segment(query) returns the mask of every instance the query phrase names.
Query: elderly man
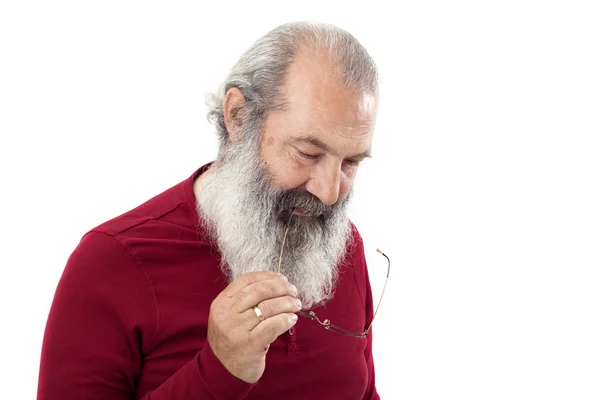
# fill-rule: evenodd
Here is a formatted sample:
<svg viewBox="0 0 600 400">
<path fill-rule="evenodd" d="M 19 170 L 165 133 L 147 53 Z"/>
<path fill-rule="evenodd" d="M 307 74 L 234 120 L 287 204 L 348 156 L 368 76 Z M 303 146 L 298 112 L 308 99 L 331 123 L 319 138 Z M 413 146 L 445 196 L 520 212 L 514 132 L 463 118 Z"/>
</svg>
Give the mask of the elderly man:
<svg viewBox="0 0 600 400">
<path fill-rule="evenodd" d="M 377 72 L 373 60 L 355 38 L 337 27 L 310 23 L 294 23 L 280 26 L 259 39 L 238 61 L 210 105 L 209 115 L 219 134 L 220 148 L 217 160 L 200 168 L 184 181 L 138 207 L 87 232 L 70 257 L 56 292 L 45 333 L 37 399 L 326 399 L 379 399 L 375 386 L 370 327 L 373 314 L 372 298 L 361 237 L 345 213 L 359 163 L 370 154 L 378 102 Z"/>
</svg>

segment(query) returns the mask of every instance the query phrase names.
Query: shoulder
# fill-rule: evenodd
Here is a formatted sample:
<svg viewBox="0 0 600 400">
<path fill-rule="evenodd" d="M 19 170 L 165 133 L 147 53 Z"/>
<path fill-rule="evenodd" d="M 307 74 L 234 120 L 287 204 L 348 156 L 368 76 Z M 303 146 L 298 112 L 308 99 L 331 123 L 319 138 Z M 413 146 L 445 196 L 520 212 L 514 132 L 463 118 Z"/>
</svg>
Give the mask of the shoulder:
<svg viewBox="0 0 600 400">
<path fill-rule="evenodd" d="M 120 280 L 129 281 L 140 274 L 138 266 L 134 259 L 119 241 L 112 235 L 97 231 L 91 231 L 85 234 L 70 256 L 65 267 L 61 281 L 66 282 L 71 282 L 84 287 L 96 287 L 100 284 L 107 284 L 111 287 Z"/>
<path fill-rule="evenodd" d="M 195 200 L 192 189 L 193 180 L 199 171 L 195 171 L 190 177 L 171 187 L 134 208 L 91 229 L 83 237 L 71 255 L 65 272 L 88 276 L 95 273 L 128 279 L 145 277 L 151 284 L 152 282 L 147 270 L 147 261 L 161 259 L 173 253 L 174 243 L 192 245 L 200 244 L 203 237 L 199 231 L 198 217 L 195 206 Z"/>
<path fill-rule="evenodd" d="M 351 220 L 350 223 L 351 230 L 350 235 L 348 243 L 347 254 L 355 262 L 357 261 L 364 262 L 365 258 L 364 249 L 364 244 L 363 239 L 358 229 L 354 223 Z"/>
<path fill-rule="evenodd" d="M 124 274 L 139 274 L 139 265 L 131 254 L 132 243 L 139 242 L 139 237 L 149 237 L 152 232 L 161 231 L 161 222 L 147 229 L 147 224 L 152 221 L 159 221 L 167 216 L 180 209 L 186 197 L 181 195 L 185 181 L 166 190 L 134 208 L 97 226 L 85 233 L 76 247 L 71 254 L 64 272 L 65 277 L 76 276 L 80 277 L 97 275 L 101 276 L 108 275 L 115 277 Z M 131 240 L 132 236 L 136 240 Z"/>
<path fill-rule="evenodd" d="M 346 254 L 342 263 L 343 268 L 352 270 L 352 273 L 360 289 L 362 295 L 365 280 L 368 274 L 364 247 L 363 239 L 357 227 L 350 220 L 351 229 L 347 243 Z"/>
<path fill-rule="evenodd" d="M 170 188 L 155 196 L 134 208 L 93 228 L 88 234 L 91 232 L 103 233 L 109 235 L 114 236 L 134 228 L 152 220 L 158 220 L 168 215 L 176 210 L 185 203 L 185 196 L 182 195 L 184 181 Z"/>
<path fill-rule="evenodd" d="M 159 251 L 160 245 L 168 247 L 168 243 L 173 240 L 200 240 L 205 237 L 199 228 L 199 220 L 192 188 L 194 178 L 198 170 L 192 176 L 144 202 L 138 206 L 91 229 L 84 237 L 90 244 L 92 248 L 98 248 L 97 242 L 101 242 L 101 246 L 107 246 L 110 241 L 105 238 L 100 240 L 102 235 L 111 236 L 113 240 L 112 246 L 119 244 L 125 249 L 133 254 Z"/>
</svg>

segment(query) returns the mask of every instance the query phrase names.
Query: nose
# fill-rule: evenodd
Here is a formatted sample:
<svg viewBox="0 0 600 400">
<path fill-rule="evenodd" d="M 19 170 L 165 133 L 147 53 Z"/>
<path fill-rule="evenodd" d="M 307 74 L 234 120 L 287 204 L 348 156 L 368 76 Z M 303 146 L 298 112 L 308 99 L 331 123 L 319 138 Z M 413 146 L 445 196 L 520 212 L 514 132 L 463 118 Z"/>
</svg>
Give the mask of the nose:
<svg viewBox="0 0 600 400">
<path fill-rule="evenodd" d="M 326 205 L 333 205 L 338 201 L 339 197 L 341 181 L 341 164 L 331 165 L 322 165 L 315 170 L 306 185 L 306 190 L 317 197 Z"/>
</svg>

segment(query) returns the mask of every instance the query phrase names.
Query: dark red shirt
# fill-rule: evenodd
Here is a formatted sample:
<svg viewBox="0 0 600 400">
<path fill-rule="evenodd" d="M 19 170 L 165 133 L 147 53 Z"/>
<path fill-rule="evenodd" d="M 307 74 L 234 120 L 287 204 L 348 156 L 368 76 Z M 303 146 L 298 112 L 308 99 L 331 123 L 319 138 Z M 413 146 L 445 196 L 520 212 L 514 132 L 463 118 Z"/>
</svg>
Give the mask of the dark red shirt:
<svg viewBox="0 0 600 400">
<path fill-rule="evenodd" d="M 202 399 L 380 399 L 375 390 L 373 361 L 371 353 L 371 334 L 365 339 L 350 337 L 326 330 L 315 321 L 300 317 L 296 326 L 276 340 L 268 351 L 264 376 L 255 384 L 248 384 L 231 375 L 214 355 L 206 339 L 210 303 L 228 285 L 219 267 L 220 256 L 215 245 L 199 226 L 192 183 L 201 169 L 187 179 L 136 208 L 88 232 L 71 255 L 57 288 L 48 320 L 43 343 L 38 390 L 38 400 L 145 399 L 149 400 Z M 340 276 L 333 299 L 324 306 L 314 309 L 321 318 L 328 318 L 345 329 L 362 332 L 372 315 L 372 300 L 362 241 L 354 228 L 354 243 L 340 267 Z"/>
</svg>

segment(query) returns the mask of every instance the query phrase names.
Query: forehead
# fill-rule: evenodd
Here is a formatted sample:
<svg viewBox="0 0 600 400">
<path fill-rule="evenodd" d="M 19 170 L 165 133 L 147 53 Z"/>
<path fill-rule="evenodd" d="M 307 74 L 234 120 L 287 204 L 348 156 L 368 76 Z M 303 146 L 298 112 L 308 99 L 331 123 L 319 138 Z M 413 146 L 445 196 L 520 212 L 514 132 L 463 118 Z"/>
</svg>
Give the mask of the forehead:
<svg viewBox="0 0 600 400">
<path fill-rule="evenodd" d="M 286 100 L 285 115 L 287 130 L 296 135 L 317 137 L 325 141 L 348 141 L 355 142 L 356 146 L 369 147 L 375 126 L 378 102 L 378 94 L 348 89 L 340 81 L 330 59 L 322 55 L 304 52 L 298 55 L 295 62 L 289 67 L 282 93 Z"/>
</svg>

